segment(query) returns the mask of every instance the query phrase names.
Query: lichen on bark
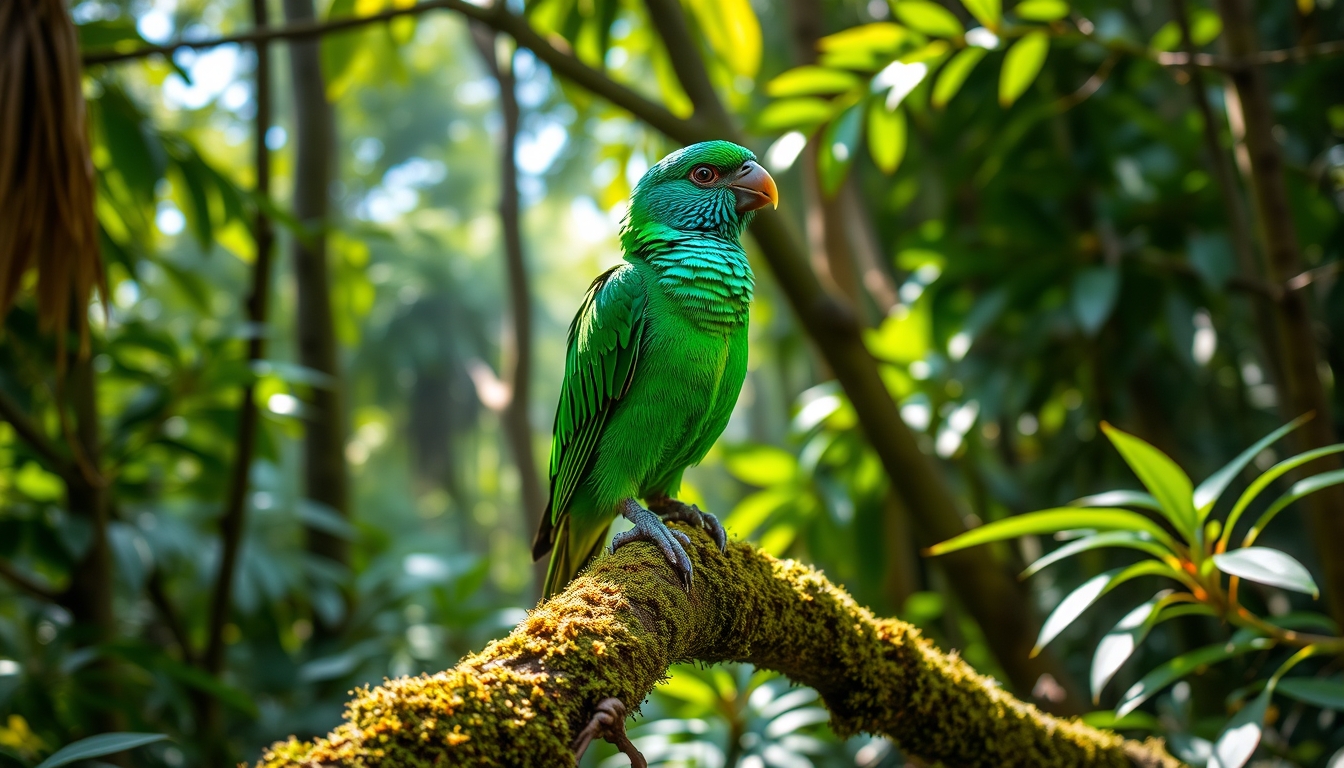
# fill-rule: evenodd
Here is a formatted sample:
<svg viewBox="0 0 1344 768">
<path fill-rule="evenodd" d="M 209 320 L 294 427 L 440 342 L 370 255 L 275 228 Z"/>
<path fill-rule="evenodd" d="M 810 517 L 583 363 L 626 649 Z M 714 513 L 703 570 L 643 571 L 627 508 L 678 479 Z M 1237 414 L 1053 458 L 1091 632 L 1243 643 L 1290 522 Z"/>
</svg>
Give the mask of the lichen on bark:
<svg viewBox="0 0 1344 768">
<path fill-rule="evenodd" d="M 1156 742 L 1138 743 L 1079 722 L 1052 717 L 1017 699 L 952 653 L 943 653 L 907 622 L 876 618 L 816 570 L 791 560 L 779 560 L 737 541 L 720 553 L 704 535 L 691 535 L 695 582 L 689 595 L 652 545 L 633 544 L 602 558 L 558 596 L 538 607 L 509 635 L 443 673 L 394 680 L 356 692 L 339 727 L 323 739 L 277 743 L 266 752 L 257 768 L 289 768 L 331 765 L 370 768 L 445 766 L 553 767 L 574 765 L 570 744 L 603 698 L 616 697 L 633 706 L 644 699 L 675 662 L 749 662 L 818 689 L 831 713 L 831 727 L 841 736 L 864 732 L 889 736 L 910 754 L 951 766 L 1018 766 L 1040 768 L 1075 766 L 1179 766 Z"/>
</svg>

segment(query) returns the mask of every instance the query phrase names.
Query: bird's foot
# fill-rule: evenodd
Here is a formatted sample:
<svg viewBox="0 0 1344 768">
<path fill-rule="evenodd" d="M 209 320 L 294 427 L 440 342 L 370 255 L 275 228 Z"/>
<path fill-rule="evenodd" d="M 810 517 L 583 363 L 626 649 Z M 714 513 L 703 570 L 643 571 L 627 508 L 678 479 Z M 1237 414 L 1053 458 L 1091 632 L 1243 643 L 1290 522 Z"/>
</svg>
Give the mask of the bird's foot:
<svg viewBox="0 0 1344 768">
<path fill-rule="evenodd" d="M 686 591 L 690 592 L 692 581 L 692 565 L 685 548 L 690 546 L 690 539 L 683 532 L 668 528 L 660 518 L 652 512 L 644 508 L 632 499 L 627 499 L 621 514 L 635 526 L 631 529 L 617 534 L 613 537 L 611 548 L 613 553 L 622 546 L 635 541 L 646 541 L 655 544 L 679 576 Z"/>
<path fill-rule="evenodd" d="M 690 505 L 673 498 L 662 496 L 648 499 L 651 510 L 659 515 L 666 521 L 682 522 L 706 530 L 719 548 L 721 552 L 726 550 L 727 539 L 726 532 L 714 514 L 702 511 L 695 505 Z"/>
<path fill-rule="evenodd" d="M 594 738 L 601 736 L 614 745 L 629 758 L 632 768 L 647 768 L 646 760 L 629 739 L 626 733 L 624 723 L 627 712 L 626 707 L 620 699 L 612 697 L 601 700 L 589 722 L 579 734 L 571 746 L 577 764 Z"/>
</svg>

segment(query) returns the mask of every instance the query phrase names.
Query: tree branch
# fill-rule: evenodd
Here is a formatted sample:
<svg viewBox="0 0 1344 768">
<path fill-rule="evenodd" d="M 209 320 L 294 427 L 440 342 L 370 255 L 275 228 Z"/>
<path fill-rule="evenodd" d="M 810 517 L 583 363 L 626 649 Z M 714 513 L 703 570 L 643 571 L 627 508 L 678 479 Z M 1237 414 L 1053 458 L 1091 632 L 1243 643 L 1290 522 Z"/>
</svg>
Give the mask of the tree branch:
<svg viewBox="0 0 1344 768">
<path fill-rule="evenodd" d="M 441 674 L 398 679 L 358 693 L 346 710 L 346 722 L 323 739 L 278 743 L 264 754 L 260 768 L 336 765 L 573 766 L 570 744 L 603 700 L 611 696 L 635 706 L 665 677 L 670 663 L 742 661 L 771 669 L 818 690 L 831 713 L 831 728 L 842 737 L 861 732 L 887 735 L 913 756 L 959 766 L 1062 768 L 1066 766 L 1178 766 L 1157 742 L 1140 744 L 1078 722 L 1054 718 L 1014 698 L 954 654 L 943 653 L 905 621 L 876 618 L 818 572 L 794 561 L 780 561 L 740 541 L 721 554 L 705 534 L 682 528 L 690 535 L 696 586 L 687 595 L 657 549 L 645 543 L 632 544 L 601 560 L 557 597 L 537 608 L 507 637 Z"/>
<path fill-rule="evenodd" d="M 60 594 L 54 589 L 25 574 L 3 559 L 0 559 L 0 576 L 19 590 L 34 598 L 55 603 L 60 603 Z"/>
<path fill-rule="evenodd" d="M 69 459 L 56 449 L 44 433 L 33 424 L 20 406 L 2 390 L 0 390 L 0 418 L 9 423 L 21 439 L 35 452 L 43 458 L 56 473 L 68 479 L 73 471 L 73 467 Z"/>
</svg>

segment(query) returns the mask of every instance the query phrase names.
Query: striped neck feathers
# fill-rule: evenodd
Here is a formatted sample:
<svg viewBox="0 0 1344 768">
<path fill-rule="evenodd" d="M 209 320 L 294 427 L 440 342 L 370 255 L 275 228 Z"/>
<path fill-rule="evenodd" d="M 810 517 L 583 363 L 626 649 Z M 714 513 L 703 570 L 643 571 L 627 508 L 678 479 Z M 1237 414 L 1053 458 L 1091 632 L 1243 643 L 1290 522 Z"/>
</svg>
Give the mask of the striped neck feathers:
<svg viewBox="0 0 1344 768">
<path fill-rule="evenodd" d="M 621 234 L 627 261 L 647 264 L 654 273 L 662 292 L 696 324 L 709 330 L 728 331 L 746 324 L 753 295 L 754 277 L 745 253 L 739 243 L 708 232 L 686 232 L 659 226 L 628 228 Z"/>
</svg>

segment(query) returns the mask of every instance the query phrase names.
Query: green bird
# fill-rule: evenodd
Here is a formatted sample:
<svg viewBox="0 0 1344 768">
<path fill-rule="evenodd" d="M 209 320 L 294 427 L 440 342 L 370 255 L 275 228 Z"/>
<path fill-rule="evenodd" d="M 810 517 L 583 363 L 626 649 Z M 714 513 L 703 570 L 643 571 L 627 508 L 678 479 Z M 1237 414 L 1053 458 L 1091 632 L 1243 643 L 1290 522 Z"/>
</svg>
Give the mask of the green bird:
<svg viewBox="0 0 1344 768">
<path fill-rule="evenodd" d="M 684 471 L 702 460 L 729 421 L 747 371 L 749 309 L 755 280 L 739 239 L 757 209 L 779 203 L 775 183 L 749 150 L 727 141 L 709 141 L 679 149 L 649 169 L 635 187 L 621 234 L 625 262 L 596 277 L 570 327 L 564 378 L 553 431 L 549 468 L 550 498 L 532 549 L 535 560 L 552 551 L 545 586 L 546 598 L 557 593 L 596 556 L 616 515 L 624 516 L 634 527 L 613 537 L 612 550 L 639 539 L 657 545 L 689 591 L 693 574 L 684 533 L 667 528 L 663 520 L 683 521 L 705 528 L 723 550 L 727 536 L 714 516 L 676 499 Z"/>
</svg>

